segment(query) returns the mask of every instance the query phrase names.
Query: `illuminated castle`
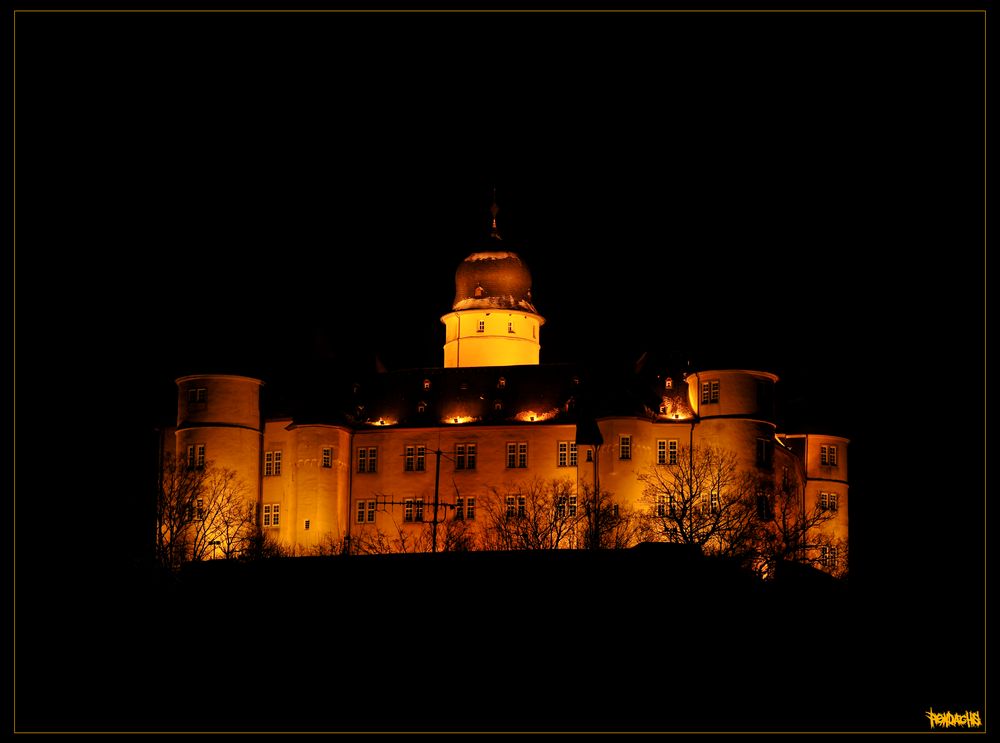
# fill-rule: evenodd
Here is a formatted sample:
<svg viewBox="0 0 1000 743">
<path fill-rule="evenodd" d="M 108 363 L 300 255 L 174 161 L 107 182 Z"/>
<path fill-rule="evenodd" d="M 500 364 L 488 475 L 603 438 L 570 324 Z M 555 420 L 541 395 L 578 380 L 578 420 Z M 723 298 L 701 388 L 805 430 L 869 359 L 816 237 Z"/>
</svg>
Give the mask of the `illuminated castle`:
<svg viewBox="0 0 1000 743">
<path fill-rule="evenodd" d="M 762 481 L 790 488 L 802 513 L 824 511 L 823 523 L 805 538 L 798 555 L 836 572 L 845 559 L 848 524 L 847 440 L 838 436 L 778 433 L 773 419 L 775 374 L 754 370 L 669 368 L 649 361 L 627 380 L 602 379 L 574 366 L 539 364 L 540 335 L 544 320 L 535 308 L 530 271 L 517 254 L 500 248 L 495 207 L 490 249 L 470 254 L 456 270 L 453 309 L 440 319 L 445 326 L 444 367 L 379 373 L 351 385 L 337 414 L 316 419 L 262 417 L 259 379 L 218 374 L 185 376 L 176 380 L 179 393 L 175 435 L 177 456 L 194 468 L 207 462 L 237 471 L 263 532 L 297 555 L 324 550 L 439 550 L 481 545 L 498 517 L 527 517 L 540 484 L 559 482 L 563 487 L 548 503 L 567 526 L 549 535 L 549 546 L 579 548 L 587 543 L 582 513 L 595 493 L 606 492 L 612 519 L 624 513 L 669 517 L 676 504 L 648 494 L 650 477 L 671 472 L 681 458 L 709 445 L 733 453 L 739 468 Z M 714 492 L 704 494 L 707 513 L 717 508 Z M 653 536 L 671 541 L 669 528 Z"/>
</svg>

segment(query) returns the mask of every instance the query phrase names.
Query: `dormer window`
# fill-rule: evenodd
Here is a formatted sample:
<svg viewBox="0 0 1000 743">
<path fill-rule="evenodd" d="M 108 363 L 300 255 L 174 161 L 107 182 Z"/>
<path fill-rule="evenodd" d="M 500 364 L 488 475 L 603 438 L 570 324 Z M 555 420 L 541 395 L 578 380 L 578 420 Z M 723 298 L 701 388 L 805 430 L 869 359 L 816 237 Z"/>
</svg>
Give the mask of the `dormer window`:
<svg viewBox="0 0 1000 743">
<path fill-rule="evenodd" d="M 673 381 L 671 377 L 667 377 L 665 380 L 664 385 L 667 390 L 673 389 Z"/>
<path fill-rule="evenodd" d="M 431 381 L 428 379 L 424 379 L 422 384 L 424 392 L 425 391 L 429 391 L 431 388 Z"/>
<path fill-rule="evenodd" d="M 506 381 L 505 377 L 500 376 L 497 383 L 497 388 L 500 389 L 505 389 L 506 387 Z"/>
<path fill-rule="evenodd" d="M 417 408 L 417 412 L 422 414 L 426 412 L 427 405 L 426 402 L 422 401 L 418 403 Z"/>
<path fill-rule="evenodd" d="M 495 400 L 493 406 L 495 411 L 499 412 L 503 409 L 503 405 L 501 401 L 499 400 Z"/>
<path fill-rule="evenodd" d="M 477 286 L 474 293 L 475 298 L 481 298 L 486 295 L 486 291 L 480 282 Z"/>
</svg>

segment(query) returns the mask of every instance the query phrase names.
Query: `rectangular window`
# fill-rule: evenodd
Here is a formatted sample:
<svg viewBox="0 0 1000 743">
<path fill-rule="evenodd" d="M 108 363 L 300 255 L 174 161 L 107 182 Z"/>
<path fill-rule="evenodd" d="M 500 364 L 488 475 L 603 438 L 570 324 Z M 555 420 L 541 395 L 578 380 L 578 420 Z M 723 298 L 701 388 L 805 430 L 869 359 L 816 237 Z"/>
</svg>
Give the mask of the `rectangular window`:
<svg viewBox="0 0 1000 743">
<path fill-rule="evenodd" d="M 281 472 L 281 463 L 282 451 L 267 451 L 264 455 L 264 476 L 280 476 Z"/>
<path fill-rule="evenodd" d="M 404 471 L 415 471 L 415 446 L 405 446 L 405 456 Z"/>
<path fill-rule="evenodd" d="M 204 519 L 204 502 L 202 498 L 198 498 L 196 502 L 196 517 L 199 521 Z"/>
<path fill-rule="evenodd" d="M 464 499 L 460 496 L 456 496 L 455 511 L 455 520 L 464 520 Z"/>
<path fill-rule="evenodd" d="M 518 517 L 522 518 L 526 516 L 526 496 L 520 495 L 517 498 L 517 513 Z"/>
<path fill-rule="evenodd" d="M 271 527 L 271 504 L 263 504 L 263 510 L 262 525 L 265 527 Z"/>
<path fill-rule="evenodd" d="M 631 439 L 631 435 L 621 435 L 619 441 L 620 450 L 619 455 L 620 460 L 630 460 L 632 451 Z"/>
<path fill-rule="evenodd" d="M 507 468 L 527 468 L 527 442 L 508 442 L 507 447 Z"/>
<path fill-rule="evenodd" d="M 471 470 L 476 468 L 476 463 L 477 445 L 472 442 L 467 444 L 456 444 L 455 449 L 455 470 Z"/>
<path fill-rule="evenodd" d="M 667 495 L 658 495 L 655 507 L 655 512 L 657 517 L 665 517 L 667 514 Z"/>
<path fill-rule="evenodd" d="M 576 442 L 571 442 L 563 441 L 558 443 L 557 465 L 560 467 L 573 467 L 577 466 L 577 446 Z"/>
<path fill-rule="evenodd" d="M 187 455 L 188 467 L 192 469 L 196 468 L 200 469 L 205 467 L 205 444 L 188 445 Z"/>
<path fill-rule="evenodd" d="M 836 569 L 838 562 L 838 547 L 821 547 L 820 556 L 820 561 L 822 566 L 829 569 Z"/>
<path fill-rule="evenodd" d="M 304 520 L 304 530 L 309 530 L 311 525 L 311 521 L 309 519 L 305 519 L 307 520 Z"/>
<path fill-rule="evenodd" d="M 357 451 L 357 459 L 358 463 L 357 470 L 358 473 L 375 473 L 377 470 L 377 447 L 360 447 Z"/>
<path fill-rule="evenodd" d="M 274 476 L 281 476 L 281 467 L 282 451 L 274 451 Z"/>
<path fill-rule="evenodd" d="M 404 499 L 404 522 L 413 522 L 414 518 L 414 503 L 412 498 Z"/>
<path fill-rule="evenodd" d="M 357 506 L 356 523 L 364 523 L 365 519 L 366 505 L 368 504 L 363 500 L 358 500 Z"/>
<path fill-rule="evenodd" d="M 188 403 L 205 403 L 207 400 L 207 388 L 190 388 L 188 391 Z"/>
<path fill-rule="evenodd" d="M 462 470 L 466 469 L 466 444 L 456 444 L 454 456 L 455 466 L 455 470 Z"/>
<path fill-rule="evenodd" d="M 477 328 L 477 332 L 482 333 L 484 332 L 485 328 L 485 321 L 481 319 L 478 323 Z"/>
<path fill-rule="evenodd" d="M 657 452 L 656 463 L 659 465 L 663 465 L 667 463 L 667 441 L 662 439 L 657 441 Z"/>
<path fill-rule="evenodd" d="M 562 519 L 560 518 L 565 518 L 566 512 L 566 496 L 559 496 L 556 506 L 556 517 Z"/>
<path fill-rule="evenodd" d="M 720 497 L 717 491 L 712 491 L 710 494 L 710 512 L 713 514 L 718 514 L 720 510 Z"/>
<path fill-rule="evenodd" d="M 416 498 L 414 501 L 414 520 L 418 522 L 423 522 L 423 516 L 424 506 L 422 498 Z"/>
<path fill-rule="evenodd" d="M 368 500 L 367 509 L 367 519 L 368 523 L 374 523 L 376 515 L 376 500 Z"/>
<path fill-rule="evenodd" d="M 837 466 L 837 446 L 831 445 L 822 445 L 820 448 L 820 461 L 821 465 Z"/>
<path fill-rule="evenodd" d="M 824 511 L 828 510 L 828 494 L 825 492 L 820 492 L 819 495 L 819 502 L 820 510 Z"/>
<path fill-rule="evenodd" d="M 709 380 L 701 383 L 701 400 L 702 404 L 711 404 L 719 402 L 720 394 L 720 384 L 719 380 Z"/>
<path fill-rule="evenodd" d="M 515 496 L 506 496 L 505 502 L 506 508 L 505 514 L 509 518 L 513 517 L 515 513 Z"/>
<path fill-rule="evenodd" d="M 770 467 L 772 462 L 772 455 L 773 447 L 772 442 L 766 439 L 757 439 L 757 465 L 761 467 Z"/>
<path fill-rule="evenodd" d="M 577 514 L 577 495 L 569 495 L 569 511 L 568 515 L 571 517 L 575 517 Z"/>
<path fill-rule="evenodd" d="M 322 468 L 332 468 L 332 447 L 324 447 L 322 450 Z"/>
<path fill-rule="evenodd" d="M 509 321 L 508 324 L 508 333 L 514 333 L 513 322 Z"/>
<path fill-rule="evenodd" d="M 475 520 L 475 497 L 468 497 L 466 505 L 466 518 L 469 520 Z"/>
<path fill-rule="evenodd" d="M 829 493 L 829 510 L 833 512 L 838 511 L 838 495 L 835 493 Z"/>
</svg>

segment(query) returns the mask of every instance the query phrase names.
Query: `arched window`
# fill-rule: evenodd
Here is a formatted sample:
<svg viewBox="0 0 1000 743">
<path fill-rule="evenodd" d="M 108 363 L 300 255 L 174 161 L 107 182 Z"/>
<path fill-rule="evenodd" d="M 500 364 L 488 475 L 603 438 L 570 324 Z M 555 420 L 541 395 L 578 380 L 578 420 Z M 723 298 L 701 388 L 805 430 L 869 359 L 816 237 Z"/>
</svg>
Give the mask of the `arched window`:
<svg viewBox="0 0 1000 743">
<path fill-rule="evenodd" d="M 495 411 L 499 412 L 503 409 L 503 405 L 502 401 L 498 400 L 495 400 L 493 406 Z"/>
<path fill-rule="evenodd" d="M 426 412 L 427 405 L 426 402 L 422 401 L 418 403 L 417 408 L 417 412 L 422 414 Z"/>
</svg>

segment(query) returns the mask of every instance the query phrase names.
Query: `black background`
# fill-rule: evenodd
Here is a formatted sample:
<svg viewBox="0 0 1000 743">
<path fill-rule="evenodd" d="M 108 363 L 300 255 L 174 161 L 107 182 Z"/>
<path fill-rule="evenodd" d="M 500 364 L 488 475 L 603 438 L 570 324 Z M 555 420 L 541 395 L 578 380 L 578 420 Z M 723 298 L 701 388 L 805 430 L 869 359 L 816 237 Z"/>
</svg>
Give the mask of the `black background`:
<svg viewBox="0 0 1000 743">
<path fill-rule="evenodd" d="M 328 352 L 348 366 L 438 366 L 455 268 L 483 236 L 495 185 L 506 241 L 532 268 L 536 305 L 547 321 L 542 333 L 543 362 L 629 358 L 660 348 L 702 365 L 768 369 L 782 376 L 784 426 L 851 438 L 851 603 L 815 674 L 790 684 L 836 688 L 830 707 L 797 713 L 772 694 L 763 727 L 924 730 L 924 709 L 982 709 L 984 608 L 984 251 L 983 247 L 984 15 L 975 13 L 112 14 L 18 13 L 16 20 L 16 387 L 17 680 L 20 728 L 125 726 L 94 699 L 131 689 L 123 647 L 80 656 L 126 606 L 144 543 L 135 525 L 148 488 L 147 460 L 153 427 L 170 421 L 176 375 L 220 370 L 289 380 L 311 355 Z M 675 718 L 619 711 L 616 726 L 673 730 Z M 175 728 L 184 717 L 177 709 L 132 718 L 134 729 Z M 503 708 L 469 727 L 517 726 Z M 289 716 L 284 725 L 338 729 L 337 717 L 308 722 Z M 98 693 L 79 677 L 81 665 L 105 682 Z M 703 720 L 705 730 L 728 725 L 723 712 Z"/>
</svg>

